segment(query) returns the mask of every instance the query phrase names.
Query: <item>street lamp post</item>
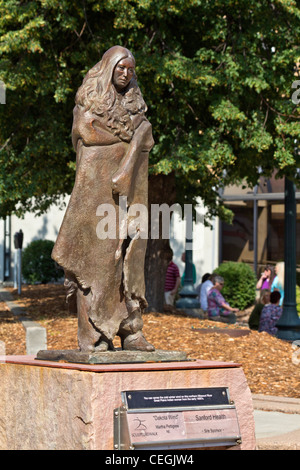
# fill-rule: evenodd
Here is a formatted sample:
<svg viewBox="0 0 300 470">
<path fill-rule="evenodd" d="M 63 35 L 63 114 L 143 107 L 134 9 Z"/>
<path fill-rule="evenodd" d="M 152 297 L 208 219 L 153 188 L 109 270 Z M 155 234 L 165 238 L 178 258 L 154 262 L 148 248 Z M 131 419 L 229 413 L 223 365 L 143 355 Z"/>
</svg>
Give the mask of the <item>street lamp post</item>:
<svg viewBox="0 0 300 470">
<path fill-rule="evenodd" d="M 23 239 L 24 235 L 21 229 L 20 231 L 15 233 L 14 238 L 14 244 L 17 254 L 15 258 L 15 273 L 16 271 L 15 279 L 18 289 L 18 294 L 20 295 L 21 294 L 22 286 L 22 251 Z"/>
<path fill-rule="evenodd" d="M 300 340 L 300 321 L 297 310 L 296 301 L 296 210 L 295 187 L 294 182 L 285 177 L 285 229 L 284 252 L 285 269 L 284 290 L 283 312 L 276 326 L 278 327 L 277 337 L 284 340 L 291 341 Z"/>
<path fill-rule="evenodd" d="M 193 268 L 192 251 L 191 247 L 192 243 L 192 240 L 186 238 L 185 263 L 185 270 L 184 281 L 183 286 L 179 293 L 180 299 L 176 303 L 176 308 L 186 310 L 186 309 L 191 312 L 190 308 L 191 309 L 200 309 L 200 305 L 199 301 L 197 297 L 197 293 L 194 287 L 193 276 Z"/>
<path fill-rule="evenodd" d="M 200 305 L 194 285 L 193 278 L 193 225 L 192 212 L 187 210 L 186 211 L 187 206 L 185 204 L 186 223 L 186 233 L 185 256 L 185 270 L 184 281 L 183 286 L 179 293 L 180 299 L 176 303 L 176 308 L 184 311 L 192 316 L 199 316 Z"/>
</svg>

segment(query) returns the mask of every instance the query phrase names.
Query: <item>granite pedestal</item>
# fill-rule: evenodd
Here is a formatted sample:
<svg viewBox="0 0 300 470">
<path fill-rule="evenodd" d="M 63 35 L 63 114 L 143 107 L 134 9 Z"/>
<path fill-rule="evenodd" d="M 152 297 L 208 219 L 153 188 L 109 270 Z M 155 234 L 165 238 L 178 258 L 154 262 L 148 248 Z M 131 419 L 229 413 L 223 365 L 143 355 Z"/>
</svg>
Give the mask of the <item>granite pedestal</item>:
<svg viewBox="0 0 300 470">
<path fill-rule="evenodd" d="M 251 394 L 243 370 L 239 364 L 199 360 L 195 361 L 129 364 L 82 364 L 37 360 L 32 356 L 2 356 L 0 360 L 0 394 L 1 398 L 0 417 L 0 450 L 113 450 L 113 410 L 121 406 L 121 392 L 125 390 L 144 390 L 212 387 L 228 387 L 230 395 L 236 406 L 242 441 L 229 449 L 255 450 L 255 432 Z"/>
</svg>

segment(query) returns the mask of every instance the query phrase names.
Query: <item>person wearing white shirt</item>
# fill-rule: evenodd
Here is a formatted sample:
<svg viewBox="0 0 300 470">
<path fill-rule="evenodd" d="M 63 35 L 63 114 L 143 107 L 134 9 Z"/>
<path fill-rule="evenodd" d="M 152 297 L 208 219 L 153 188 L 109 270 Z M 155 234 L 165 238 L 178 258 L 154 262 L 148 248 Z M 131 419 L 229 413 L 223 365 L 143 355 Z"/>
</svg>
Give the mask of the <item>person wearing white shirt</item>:
<svg viewBox="0 0 300 470">
<path fill-rule="evenodd" d="M 199 299 L 201 308 L 203 311 L 207 311 L 208 307 L 207 301 L 207 297 L 210 290 L 213 286 L 213 284 L 211 280 L 211 275 L 210 273 L 206 273 L 202 278 L 202 282 L 200 286 L 199 293 Z"/>
</svg>

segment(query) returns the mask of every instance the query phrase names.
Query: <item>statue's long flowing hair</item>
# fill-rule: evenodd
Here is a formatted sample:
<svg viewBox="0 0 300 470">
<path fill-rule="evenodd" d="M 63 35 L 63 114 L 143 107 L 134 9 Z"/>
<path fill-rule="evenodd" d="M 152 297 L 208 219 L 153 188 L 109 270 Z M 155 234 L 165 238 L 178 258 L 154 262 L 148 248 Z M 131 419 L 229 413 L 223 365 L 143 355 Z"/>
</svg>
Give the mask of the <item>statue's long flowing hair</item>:
<svg viewBox="0 0 300 470">
<path fill-rule="evenodd" d="M 136 80 L 135 75 L 125 90 L 121 94 L 117 92 L 112 82 L 113 73 L 116 65 L 121 60 L 129 57 L 135 62 L 133 55 L 129 50 L 120 46 L 114 46 L 104 53 L 102 59 L 86 75 L 81 86 L 78 90 L 75 100 L 76 104 L 83 107 L 85 111 L 89 111 L 95 114 L 100 118 L 102 123 L 115 135 L 128 142 L 131 140 L 134 131 L 130 115 L 145 113 L 147 109 Z"/>
</svg>

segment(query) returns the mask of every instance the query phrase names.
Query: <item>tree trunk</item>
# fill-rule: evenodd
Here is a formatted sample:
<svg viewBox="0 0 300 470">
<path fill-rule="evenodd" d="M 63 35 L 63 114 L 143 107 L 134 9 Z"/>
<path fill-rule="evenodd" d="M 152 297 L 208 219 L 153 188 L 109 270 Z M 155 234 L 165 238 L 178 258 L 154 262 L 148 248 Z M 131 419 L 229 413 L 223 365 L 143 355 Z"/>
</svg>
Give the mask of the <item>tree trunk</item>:
<svg viewBox="0 0 300 470">
<path fill-rule="evenodd" d="M 145 262 L 145 270 L 146 298 L 149 304 L 147 311 L 152 311 L 163 312 L 164 302 L 164 289 L 166 270 L 169 262 L 172 258 L 169 239 L 162 239 L 162 235 L 161 231 L 162 227 L 161 213 L 159 220 L 160 225 L 159 234 L 159 239 L 151 239 L 151 204 L 161 204 L 165 203 L 170 206 L 175 203 L 176 198 L 175 181 L 175 175 L 172 173 L 168 175 L 157 175 L 149 177 L 148 215 L 149 219 L 149 224 L 148 241 Z"/>
</svg>

